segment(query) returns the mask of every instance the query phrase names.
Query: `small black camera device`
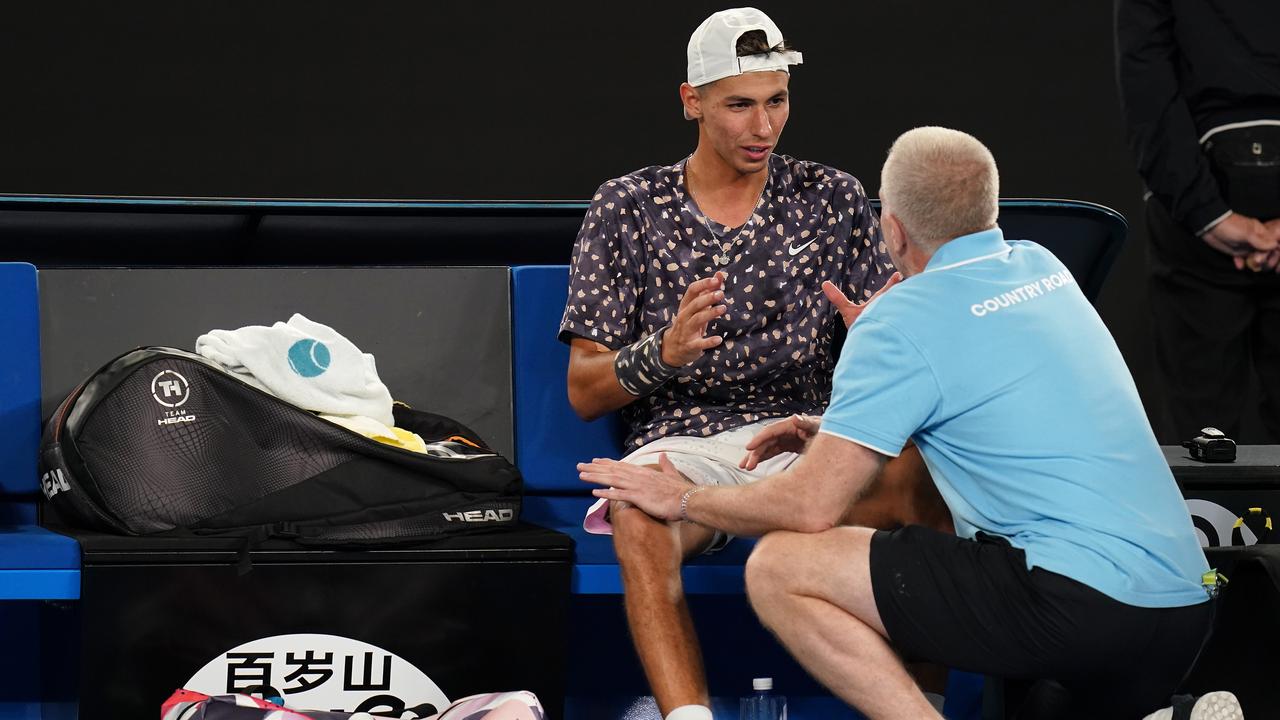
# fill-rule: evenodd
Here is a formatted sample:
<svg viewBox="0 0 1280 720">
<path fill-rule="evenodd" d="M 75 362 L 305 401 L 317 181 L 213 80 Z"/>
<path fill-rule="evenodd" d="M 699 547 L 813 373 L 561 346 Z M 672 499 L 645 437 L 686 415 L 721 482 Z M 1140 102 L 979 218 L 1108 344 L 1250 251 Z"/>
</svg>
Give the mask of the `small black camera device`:
<svg viewBox="0 0 1280 720">
<path fill-rule="evenodd" d="M 1187 448 L 1192 459 L 1204 462 L 1234 462 L 1236 458 L 1236 443 L 1216 428 L 1209 427 L 1201 429 L 1201 435 L 1191 440 L 1184 442 L 1183 446 Z"/>
</svg>

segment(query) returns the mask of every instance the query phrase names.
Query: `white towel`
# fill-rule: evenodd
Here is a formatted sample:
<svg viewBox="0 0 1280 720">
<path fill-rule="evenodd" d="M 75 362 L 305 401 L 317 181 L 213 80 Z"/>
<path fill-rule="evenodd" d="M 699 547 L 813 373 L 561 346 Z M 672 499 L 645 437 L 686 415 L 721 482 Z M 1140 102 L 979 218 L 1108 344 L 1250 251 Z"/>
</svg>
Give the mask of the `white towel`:
<svg viewBox="0 0 1280 720">
<path fill-rule="evenodd" d="M 249 326 L 234 330 L 213 330 L 196 339 L 196 353 L 218 363 L 241 379 L 284 400 L 307 410 L 334 415 L 360 415 L 370 417 L 385 425 L 394 425 L 391 394 L 378 377 L 373 356 L 362 352 L 351 342 L 328 326 L 310 321 L 300 314 L 294 314 L 287 323 L 278 322 L 271 326 Z"/>
</svg>

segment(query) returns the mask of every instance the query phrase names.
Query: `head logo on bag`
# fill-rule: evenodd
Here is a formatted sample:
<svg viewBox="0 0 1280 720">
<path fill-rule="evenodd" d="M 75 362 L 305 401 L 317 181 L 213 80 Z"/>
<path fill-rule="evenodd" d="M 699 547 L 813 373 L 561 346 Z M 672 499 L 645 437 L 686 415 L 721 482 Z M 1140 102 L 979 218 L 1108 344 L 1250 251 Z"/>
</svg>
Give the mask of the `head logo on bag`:
<svg viewBox="0 0 1280 720">
<path fill-rule="evenodd" d="M 41 487 L 44 494 L 47 498 L 51 499 L 60 492 L 69 491 L 71 488 L 62 469 L 58 468 L 49 471 L 43 474 L 41 480 Z"/>
<path fill-rule="evenodd" d="M 446 512 L 442 513 L 443 518 L 449 522 L 483 523 L 488 522 L 509 522 L 514 520 L 514 511 L 509 509 L 490 510 L 474 510 L 454 513 Z"/>
<path fill-rule="evenodd" d="M 188 380 L 180 374 L 171 370 L 163 370 L 152 379 L 151 386 L 152 394 L 156 401 L 167 408 L 173 408 L 180 407 L 186 403 L 190 396 Z"/>
</svg>

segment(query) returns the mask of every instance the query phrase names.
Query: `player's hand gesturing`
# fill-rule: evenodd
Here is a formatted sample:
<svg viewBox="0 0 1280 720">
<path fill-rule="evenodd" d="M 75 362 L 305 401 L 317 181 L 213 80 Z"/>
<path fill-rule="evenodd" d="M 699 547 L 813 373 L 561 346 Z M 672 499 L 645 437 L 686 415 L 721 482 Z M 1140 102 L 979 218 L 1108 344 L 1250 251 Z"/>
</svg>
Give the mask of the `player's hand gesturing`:
<svg viewBox="0 0 1280 720">
<path fill-rule="evenodd" d="M 706 336 L 708 323 L 726 311 L 726 306 L 718 303 L 724 299 L 723 289 L 726 276 L 720 271 L 711 277 L 698 280 L 690 284 L 681 300 L 680 305 L 670 327 L 662 338 L 662 361 L 670 366 L 677 367 L 686 365 L 698 359 L 705 350 L 718 346 L 724 339 L 720 336 Z"/>
</svg>

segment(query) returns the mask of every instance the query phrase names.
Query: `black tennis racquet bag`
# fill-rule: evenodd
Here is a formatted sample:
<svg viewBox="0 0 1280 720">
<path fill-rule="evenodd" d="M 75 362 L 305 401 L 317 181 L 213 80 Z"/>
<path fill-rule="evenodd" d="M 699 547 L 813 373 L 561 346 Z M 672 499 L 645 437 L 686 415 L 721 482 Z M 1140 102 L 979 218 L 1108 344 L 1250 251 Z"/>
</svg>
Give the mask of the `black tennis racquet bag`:
<svg viewBox="0 0 1280 720">
<path fill-rule="evenodd" d="M 386 445 L 334 424 L 245 383 L 199 355 L 169 348 L 150 347 L 127 352 L 96 372 L 67 397 L 46 425 L 41 445 L 41 486 L 58 522 L 73 527 L 132 535 L 169 534 L 219 534 L 293 538 L 306 544 L 357 545 L 415 541 L 453 533 L 512 525 L 519 519 L 522 485 L 520 472 L 469 429 L 450 418 L 397 405 L 394 410 L 397 426 L 420 434 L 428 445 L 426 455 Z"/>
</svg>

